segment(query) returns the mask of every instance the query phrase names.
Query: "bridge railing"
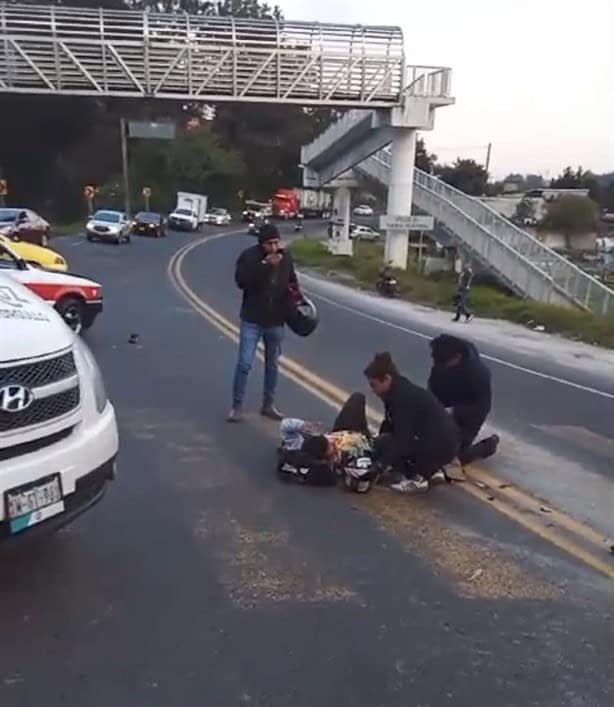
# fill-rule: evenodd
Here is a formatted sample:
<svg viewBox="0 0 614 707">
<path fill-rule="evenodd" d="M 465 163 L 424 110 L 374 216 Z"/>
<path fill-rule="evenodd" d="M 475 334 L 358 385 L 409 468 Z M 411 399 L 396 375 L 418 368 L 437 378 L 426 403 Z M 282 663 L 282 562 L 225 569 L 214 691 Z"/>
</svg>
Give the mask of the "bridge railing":
<svg viewBox="0 0 614 707">
<path fill-rule="evenodd" d="M 550 301 L 532 294 L 548 283 L 567 299 L 582 307 L 601 315 L 614 315 L 614 292 L 597 280 L 480 201 L 467 195 L 426 172 L 415 169 L 415 185 L 429 194 L 431 202 L 429 212 L 437 216 L 433 211 L 434 207 L 447 209 L 448 214 L 454 212 L 457 233 L 461 213 L 465 221 L 460 236 L 479 254 L 498 271 L 510 280 L 511 285 L 521 287 L 524 293 L 542 301 Z M 386 171 L 378 170 L 382 177 L 389 171 L 391 156 L 389 149 L 384 149 L 371 158 L 384 167 Z M 468 226 L 472 223 L 479 228 L 472 231 Z M 536 284 L 536 278 L 541 278 L 543 285 Z M 494 263 L 495 251 L 498 257 Z M 529 278 L 531 283 L 523 281 Z"/>
<path fill-rule="evenodd" d="M 404 94 L 414 96 L 447 99 L 451 98 L 451 80 L 452 72 L 450 68 L 446 67 L 416 66 L 406 66 L 404 81 L 405 86 L 403 92 Z"/>
<path fill-rule="evenodd" d="M 396 105 L 400 101 L 405 67 L 402 31 L 398 28 L 359 26 L 179 14 L 4 3 L 0 5 L 0 91 L 86 95 L 151 96 L 182 99 L 258 101 L 326 105 L 374 107 Z"/>
</svg>

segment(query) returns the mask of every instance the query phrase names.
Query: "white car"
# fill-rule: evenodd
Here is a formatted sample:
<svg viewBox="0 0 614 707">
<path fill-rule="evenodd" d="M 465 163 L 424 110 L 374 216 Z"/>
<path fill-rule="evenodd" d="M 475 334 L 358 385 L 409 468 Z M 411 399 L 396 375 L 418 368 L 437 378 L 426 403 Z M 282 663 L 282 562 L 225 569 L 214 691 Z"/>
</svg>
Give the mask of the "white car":
<svg viewBox="0 0 614 707">
<path fill-rule="evenodd" d="M 230 213 L 226 209 L 222 208 L 215 208 L 205 214 L 205 223 L 220 226 L 229 225 L 232 221 Z"/>
<path fill-rule="evenodd" d="M 357 225 L 352 228 L 350 235 L 352 239 L 368 241 L 376 241 L 380 240 L 381 236 L 379 232 L 368 226 L 364 225 Z"/>
<path fill-rule="evenodd" d="M 353 210 L 354 215 L 361 216 L 373 216 L 374 213 L 373 208 L 367 205 L 357 205 Z"/>
<path fill-rule="evenodd" d="M 0 318 L 3 335 L 0 340 L 0 502 L 0 542 L 4 543 L 52 531 L 67 524 L 99 501 L 115 474 L 115 462 L 118 451 L 118 434 L 114 409 L 107 397 L 102 377 L 94 357 L 85 343 L 68 328 L 51 306 L 13 279 L 0 272 Z"/>
<path fill-rule="evenodd" d="M 123 212 L 111 210 L 99 210 L 89 219 L 86 225 L 86 237 L 88 241 L 110 241 L 118 245 L 122 243 L 130 243 L 131 240 L 132 222 Z"/>
</svg>

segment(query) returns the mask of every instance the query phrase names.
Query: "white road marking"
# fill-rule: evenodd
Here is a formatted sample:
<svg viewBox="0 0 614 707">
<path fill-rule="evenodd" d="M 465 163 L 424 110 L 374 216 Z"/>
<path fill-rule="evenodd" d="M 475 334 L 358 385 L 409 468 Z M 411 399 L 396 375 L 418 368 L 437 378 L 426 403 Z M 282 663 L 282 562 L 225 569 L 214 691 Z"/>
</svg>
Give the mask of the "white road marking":
<svg viewBox="0 0 614 707">
<path fill-rule="evenodd" d="M 614 394 L 587 386 L 565 379 L 512 363 L 499 358 L 480 353 L 481 357 L 492 362 L 529 375 L 547 380 L 595 395 L 605 398 L 614 400 Z M 304 288 L 310 295 L 340 309 L 344 310 L 380 324 L 417 337 L 427 340 L 431 340 L 432 336 L 394 323 L 389 321 L 364 312 L 356 308 L 339 302 L 317 293 L 307 288 Z"/>
</svg>

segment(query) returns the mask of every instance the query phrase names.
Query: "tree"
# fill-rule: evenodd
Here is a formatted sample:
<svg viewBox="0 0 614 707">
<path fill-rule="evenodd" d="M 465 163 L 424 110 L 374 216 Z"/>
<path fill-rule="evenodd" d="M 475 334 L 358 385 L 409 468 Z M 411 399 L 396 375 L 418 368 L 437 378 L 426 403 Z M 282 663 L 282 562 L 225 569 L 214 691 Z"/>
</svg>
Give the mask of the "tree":
<svg viewBox="0 0 614 707">
<path fill-rule="evenodd" d="M 422 138 L 418 138 L 416 142 L 416 149 L 415 166 L 420 169 L 428 173 L 433 173 L 438 159 L 436 154 L 428 152 L 424 141 Z"/>
<path fill-rule="evenodd" d="M 469 195 L 474 196 L 482 196 L 486 191 L 486 187 L 488 179 L 488 174 L 483 166 L 472 159 L 467 159 L 457 158 L 453 165 L 444 165 L 436 169 L 436 172 L 442 180 Z"/>
<path fill-rule="evenodd" d="M 598 204 L 600 201 L 600 187 L 597 179 L 595 175 L 589 171 L 585 171 L 580 165 L 575 171 L 568 165 L 559 177 L 552 179 L 550 185 L 552 188 L 567 189 L 588 189 L 590 198 Z"/>
<path fill-rule="evenodd" d="M 589 234 L 595 232 L 597 228 L 598 207 L 589 197 L 567 196 L 562 196 L 548 204 L 547 214 L 540 226 L 541 230 L 564 234 L 565 238 L 565 246 L 569 251 L 572 247 L 571 237 Z"/>
</svg>

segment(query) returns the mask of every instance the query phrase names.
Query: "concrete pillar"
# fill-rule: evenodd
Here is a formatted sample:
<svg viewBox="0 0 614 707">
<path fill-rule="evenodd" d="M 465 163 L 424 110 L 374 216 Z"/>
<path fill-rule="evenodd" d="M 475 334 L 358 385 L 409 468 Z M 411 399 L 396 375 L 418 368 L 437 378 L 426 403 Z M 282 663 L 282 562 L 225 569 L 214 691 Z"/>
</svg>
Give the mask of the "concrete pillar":
<svg viewBox="0 0 614 707">
<path fill-rule="evenodd" d="M 416 130 L 409 128 L 397 128 L 393 137 L 391 155 L 391 163 L 387 204 L 387 214 L 392 216 L 411 215 L 416 141 Z M 391 262 L 395 268 L 407 269 L 409 231 L 387 232 L 385 246 L 385 262 Z"/>
<path fill-rule="evenodd" d="M 350 238 L 351 189 L 347 187 L 340 187 L 335 189 L 333 203 L 333 230 L 332 237 L 329 241 L 329 248 L 330 252 L 336 255 L 344 255 L 351 256 L 353 253 L 352 242 Z"/>
</svg>

